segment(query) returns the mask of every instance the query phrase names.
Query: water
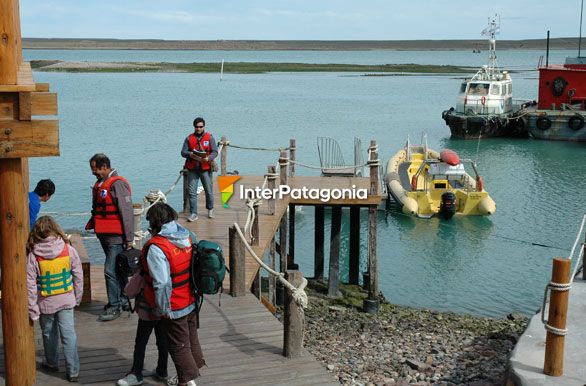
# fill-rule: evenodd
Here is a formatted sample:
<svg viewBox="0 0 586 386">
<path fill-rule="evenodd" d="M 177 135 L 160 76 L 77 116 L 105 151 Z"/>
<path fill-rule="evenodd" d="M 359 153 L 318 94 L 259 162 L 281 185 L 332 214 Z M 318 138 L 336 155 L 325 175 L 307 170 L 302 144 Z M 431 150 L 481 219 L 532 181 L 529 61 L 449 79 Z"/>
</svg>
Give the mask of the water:
<svg viewBox="0 0 586 386">
<path fill-rule="evenodd" d="M 61 157 L 30 159 L 30 178 L 33 185 L 38 179 L 50 177 L 57 183 L 57 194 L 41 209 L 52 212 L 87 212 L 91 204 L 90 188 L 94 181 L 87 161 L 95 152 L 106 152 L 120 172 L 131 181 L 136 202 L 153 187 L 165 190 L 174 182 L 183 163 L 179 153 L 184 137 L 191 132 L 193 117 L 203 115 L 216 139 L 223 135 L 239 146 L 287 146 L 290 138 L 297 138 L 297 158 L 304 163 L 319 164 L 316 146 L 316 136 L 335 136 L 350 160 L 354 135 L 366 142 L 376 138 L 383 163 L 401 147 L 409 134 L 414 142 L 426 131 L 430 148 L 454 148 L 462 157 L 476 159 L 486 187 L 498 205 L 496 214 L 487 218 L 456 218 L 449 222 L 411 218 L 398 213 L 379 213 L 378 240 L 380 288 L 392 303 L 499 317 L 515 310 L 529 315 L 539 308 L 544 287 L 550 274 L 552 257 L 568 255 L 584 211 L 582 197 L 586 187 L 582 165 L 586 160 L 583 144 L 526 140 L 492 139 L 477 141 L 451 140 L 440 113 L 454 104 L 459 82 L 454 76 L 408 76 L 364 77 L 360 74 L 314 73 L 225 74 L 221 83 L 218 74 L 84 74 L 35 72 L 36 82 L 50 82 L 52 91 L 59 93 L 60 145 Z M 307 206 L 296 218 L 297 258 L 305 275 L 313 275 L 313 209 Z M 275 164 L 278 154 L 252 152 L 230 148 L 228 170 L 238 169 L 241 174 L 264 174 L 267 165 Z M 274 61 L 298 56 L 305 62 L 328 62 L 345 56 L 351 62 L 364 58 L 363 53 L 284 52 L 275 54 Z M 536 71 L 521 71 L 513 75 L 515 98 L 535 99 L 537 95 Z M 453 59 L 468 56 L 477 61 L 478 53 L 429 52 L 419 56 L 423 64 L 456 64 Z M 533 68 L 540 52 L 503 52 L 517 58 L 517 68 Z M 388 62 L 387 54 L 414 63 L 413 52 L 380 52 L 368 52 L 372 61 Z M 60 223 L 67 229 L 82 229 L 87 217 L 59 216 Z M 52 58 L 83 57 L 87 51 L 53 51 Z M 343 223 L 342 254 L 348 253 L 348 212 Z M 172 61 L 179 52 L 142 52 Z M 135 51 L 109 52 L 123 60 L 135 60 Z M 171 204 L 180 209 L 182 201 L 180 188 L 169 197 Z M 362 237 L 362 262 L 366 262 L 366 237 Z M 237 61 L 250 56 L 250 52 L 233 53 Z M 25 58 L 47 52 L 26 50 Z M 315 171 L 298 168 L 298 174 L 315 175 Z M 367 227 L 365 214 L 362 220 L 363 236 Z M 272 52 L 261 52 L 268 61 Z"/>
</svg>

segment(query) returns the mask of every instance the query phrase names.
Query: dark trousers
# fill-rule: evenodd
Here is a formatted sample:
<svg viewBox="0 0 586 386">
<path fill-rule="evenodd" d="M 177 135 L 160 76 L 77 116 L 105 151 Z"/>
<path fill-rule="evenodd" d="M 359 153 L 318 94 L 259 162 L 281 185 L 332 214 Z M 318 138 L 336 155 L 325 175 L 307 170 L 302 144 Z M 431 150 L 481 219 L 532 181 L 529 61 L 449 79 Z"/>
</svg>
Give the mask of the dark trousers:
<svg viewBox="0 0 586 386">
<path fill-rule="evenodd" d="M 167 371 L 168 353 L 167 336 L 162 322 L 159 320 L 152 321 L 139 319 L 136 332 L 133 360 L 133 366 L 131 372 L 136 375 L 137 379 L 142 380 L 143 378 L 142 373 L 144 366 L 145 351 L 151 334 L 154 328 L 156 339 L 156 343 L 158 351 L 158 360 L 156 372 L 159 376 L 164 377 L 168 375 Z"/>
<path fill-rule="evenodd" d="M 199 370 L 205 363 L 197 332 L 198 324 L 197 315 L 194 311 L 189 314 L 179 319 L 162 319 L 163 324 L 167 334 L 169 352 L 176 368 L 179 383 L 183 384 L 200 376 Z"/>
</svg>

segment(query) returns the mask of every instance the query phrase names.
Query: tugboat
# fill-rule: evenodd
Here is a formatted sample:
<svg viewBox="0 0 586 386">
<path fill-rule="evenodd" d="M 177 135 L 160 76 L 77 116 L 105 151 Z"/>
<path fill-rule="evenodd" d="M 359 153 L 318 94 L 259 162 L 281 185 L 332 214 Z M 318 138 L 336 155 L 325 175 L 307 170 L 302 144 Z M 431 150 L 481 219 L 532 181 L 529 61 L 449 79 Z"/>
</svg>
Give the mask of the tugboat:
<svg viewBox="0 0 586 386">
<path fill-rule="evenodd" d="M 405 147 L 398 152 L 388 161 L 386 170 L 385 181 L 389 194 L 389 198 L 401 207 L 403 213 L 423 218 L 430 218 L 436 215 L 444 219 L 449 219 L 456 215 L 490 215 L 496 211 L 496 204 L 484 189 L 482 177 L 479 176 L 474 161 L 461 159 L 453 150 L 446 149 L 439 153 L 427 147 L 426 141 L 421 145 L 411 145 L 408 139 Z M 465 169 L 465 164 L 469 165 L 474 172 L 475 178 L 468 174 Z"/>
<path fill-rule="evenodd" d="M 527 136 L 525 129 L 518 131 L 514 121 L 510 119 L 513 113 L 512 80 L 507 71 L 500 71 L 497 62 L 495 37 L 501 28 L 497 22 L 498 14 L 489 21 L 488 27 L 483 30 L 481 34 L 488 37 L 489 47 L 488 64 L 483 66 L 478 71 L 472 78 L 463 81 L 460 88 L 456 106 L 444 111 L 442 117 L 451 130 L 452 137 L 466 139 L 477 139 L 482 137 Z"/>
<path fill-rule="evenodd" d="M 520 110 L 517 114 L 517 125 L 519 129 L 524 128 L 536 139 L 586 142 L 585 120 L 586 116 L 586 57 L 580 57 L 580 44 L 578 48 L 578 57 L 574 58 L 568 57 L 564 65 L 558 64 L 549 65 L 548 61 L 549 53 L 549 33 L 548 31 L 547 42 L 546 61 L 544 66 L 539 65 L 539 78 L 538 101 L 537 106 L 528 106 Z"/>
</svg>

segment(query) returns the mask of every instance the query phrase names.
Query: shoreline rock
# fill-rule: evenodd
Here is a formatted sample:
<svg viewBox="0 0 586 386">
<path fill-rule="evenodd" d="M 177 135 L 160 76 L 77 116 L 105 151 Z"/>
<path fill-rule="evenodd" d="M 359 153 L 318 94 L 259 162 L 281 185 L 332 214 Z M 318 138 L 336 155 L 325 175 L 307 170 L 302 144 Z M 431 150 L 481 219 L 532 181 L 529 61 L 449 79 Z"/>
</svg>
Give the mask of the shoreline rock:
<svg viewBox="0 0 586 386">
<path fill-rule="evenodd" d="M 420 385 L 504 385 L 509 354 L 528 323 L 528 318 L 517 314 L 501 319 L 496 319 L 396 306 L 388 303 L 382 297 L 380 313 L 368 314 L 359 311 L 366 293 L 357 286 L 341 285 L 341 291 L 344 296 L 337 299 L 326 298 L 327 288 L 323 282 L 311 280 L 307 290 L 310 301 L 306 314 L 305 346 L 343 385 L 374 385 L 378 386 L 415 384 Z"/>
</svg>

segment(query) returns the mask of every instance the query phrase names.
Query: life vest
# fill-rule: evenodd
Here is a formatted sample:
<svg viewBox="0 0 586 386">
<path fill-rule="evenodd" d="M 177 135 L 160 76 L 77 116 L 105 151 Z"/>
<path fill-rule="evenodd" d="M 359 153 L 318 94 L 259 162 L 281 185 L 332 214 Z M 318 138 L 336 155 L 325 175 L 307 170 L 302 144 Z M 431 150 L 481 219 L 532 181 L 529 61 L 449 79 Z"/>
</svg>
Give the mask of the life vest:
<svg viewBox="0 0 586 386">
<path fill-rule="evenodd" d="M 67 293 L 73 291 L 73 286 L 71 270 L 71 260 L 69 254 L 69 248 L 67 244 L 65 244 L 64 248 L 58 256 L 53 259 L 46 259 L 40 256 L 35 255 L 40 271 L 40 273 L 37 279 L 37 285 L 41 292 L 42 296 L 47 297 Z"/>
<path fill-rule="evenodd" d="M 130 185 L 124 177 L 120 176 L 113 176 L 108 178 L 101 183 L 97 181 L 94 186 L 92 191 L 93 195 L 92 213 L 93 227 L 96 233 L 120 234 L 121 236 L 124 232 L 122 221 L 118 207 L 112 198 L 111 187 L 113 183 L 120 180 L 126 183 L 130 193 Z"/>
<path fill-rule="evenodd" d="M 198 141 L 198 139 L 195 134 L 190 134 L 188 137 L 188 142 L 189 150 L 192 151 L 196 150 L 201 151 L 205 151 L 208 156 L 211 154 L 211 135 L 209 132 L 205 132 Z M 211 163 L 208 161 L 199 161 L 189 158 L 187 158 L 184 167 L 189 170 L 200 169 L 208 172 L 211 168 Z"/>
<path fill-rule="evenodd" d="M 147 256 L 150 245 L 154 244 L 162 250 L 166 257 L 169 263 L 171 273 L 172 287 L 172 291 L 170 300 L 171 310 L 174 311 L 183 309 L 194 303 L 196 299 L 191 289 L 190 280 L 190 274 L 192 251 L 191 241 L 189 246 L 185 248 L 181 248 L 176 246 L 163 236 L 155 235 L 143 247 L 141 259 L 145 272 L 145 283 L 143 295 L 150 308 L 156 308 L 153 280 L 148 268 Z"/>
</svg>

